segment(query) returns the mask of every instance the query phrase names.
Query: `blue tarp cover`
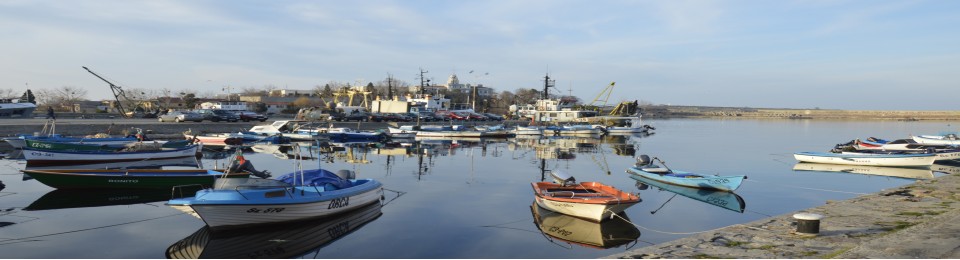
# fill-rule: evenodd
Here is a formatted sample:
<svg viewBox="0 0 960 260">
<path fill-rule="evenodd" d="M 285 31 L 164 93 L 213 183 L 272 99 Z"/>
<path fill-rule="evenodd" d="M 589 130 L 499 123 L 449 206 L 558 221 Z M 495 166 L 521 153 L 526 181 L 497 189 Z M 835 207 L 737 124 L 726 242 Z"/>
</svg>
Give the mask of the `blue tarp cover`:
<svg viewBox="0 0 960 260">
<path fill-rule="evenodd" d="M 332 172 L 320 169 L 315 169 L 311 170 L 302 171 L 304 183 L 308 186 L 319 186 L 324 187 L 329 190 L 332 188 L 339 189 L 347 188 L 353 186 L 352 182 L 341 178 Z M 277 178 L 277 180 L 296 186 L 300 186 L 301 172 L 295 172 L 293 173 L 289 173 Z"/>
</svg>

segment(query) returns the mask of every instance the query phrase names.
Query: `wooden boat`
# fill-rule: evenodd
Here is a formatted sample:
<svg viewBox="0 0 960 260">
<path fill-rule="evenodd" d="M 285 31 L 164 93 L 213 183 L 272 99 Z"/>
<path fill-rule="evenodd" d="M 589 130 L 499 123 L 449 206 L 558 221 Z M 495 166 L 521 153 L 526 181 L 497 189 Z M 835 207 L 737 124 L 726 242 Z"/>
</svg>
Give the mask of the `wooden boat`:
<svg viewBox="0 0 960 260">
<path fill-rule="evenodd" d="M 327 127 L 321 127 L 301 128 L 295 131 L 295 133 L 304 134 L 319 137 L 324 137 L 336 141 L 380 141 L 386 138 L 386 134 L 378 132 L 370 132 L 353 130 L 353 129 L 345 127 L 334 127 L 331 126 Z"/>
<path fill-rule="evenodd" d="M 815 152 L 800 152 L 794 154 L 795 159 L 801 162 L 823 163 L 830 164 L 856 165 L 879 166 L 923 167 L 929 167 L 936 159 L 936 154 L 846 154 Z"/>
<path fill-rule="evenodd" d="M 210 170 L 196 169 L 174 170 L 138 169 L 128 170 L 24 170 L 20 171 L 49 186 L 60 189 L 164 189 L 168 190 L 175 186 L 190 185 L 197 185 L 205 187 L 212 187 L 216 179 L 222 176 L 230 178 L 248 178 L 250 173 L 231 173 L 226 175 L 222 172 Z"/>
<path fill-rule="evenodd" d="M 561 135 L 596 135 L 603 134 L 603 129 L 592 125 L 566 125 L 562 126 L 551 126 L 544 128 L 543 132 L 544 134 Z"/>
<path fill-rule="evenodd" d="M 348 235 L 380 217 L 382 205 L 378 203 L 372 203 L 358 209 L 325 218 L 228 230 L 217 230 L 204 226 L 192 234 L 171 245 L 166 249 L 165 256 L 169 259 L 232 259 L 261 257 L 275 259 L 298 258 L 305 255 L 314 257 L 316 252 L 333 242 Z"/>
<path fill-rule="evenodd" d="M 598 182 L 583 182 L 577 183 L 571 179 L 563 178 L 571 181 L 566 181 L 562 184 L 547 182 L 535 182 L 531 184 L 534 191 L 536 204 L 552 211 L 599 222 L 610 218 L 612 214 L 618 213 L 640 202 L 640 198 L 635 195 Z"/>
<path fill-rule="evenodd" d="M 38 150 L 26 147 L 23 154 L 28 166 L 74 165 L 83 164 L 130 162 L 156 160 L 191 157 L 195 157 L 201 145 L 190 145 L 186 147 L 175 149 L 164 149 L 160 151 L 128 152 L 81 152 L 59 151 Z"/>
<path fill-rule="evenodd" d="M 454 125 L 452 126 L 421 126 L 417 132 L 416 137 L 472 137 L 474 138 L 483 137 L 483 132 L 460 125 Z"/>
<path fill-rule="evenodd" d="M 119 137 L 97 138 L 66 137 L 55 134 L 56 135 L 42 136 L 22 135 L 17 137 L 7 138 L 3 139 L 16 149 L 21 149 L 27 146 L 26 140 L 30 140 L 41 141 L 51 143 L 78 143 L 109 146 L 114 147 L 121 147 L 127 144 L 138 141 L 137 137 Z"/>
<path fill-rule="evenodd" d="M 637 181 L 636 186 L 641 190 L 645 190 L 650 186 L 658 188 L 661 190 L 669 192 L 725 209 L 739 213 L 743 213 L 745 209 L 745 202 L 741 196 L 729 191 L 725 191 L 709 189 L 703 189 L 676 185 L 653 180 L 637 175 L 632 175 L 629 177 Z"/>
<path fill-rule="evenodd" d="M 711 189 L 725 191 L 734 191 L 739 187 L 746 176 L 742 175 L 724 176 L 719 176 L 702 174 L 672 170 L 665 166 L 661 167 L 653 164 L 653 160 L 660 161 L 656 157 L 651 161 L 647 155 L 641 155 L 638 159 L 636 165 L 627 169 L 627 172 L 645 178 L 656 181 L 677 185 L 703 189 Z"/>
<path fill-rule="evenodd" d="M 623 218 L 615 218 L 602 222 L 595 222 L 551 211 L 539 206 L 534 202 L 530 207 L 533 215 L 534 223 L 541 232 L 549 239 L 554 239 L 565 242 L 569 244 L 598 249 L 607 249 L 621 246 L 637 241 L 641 234 L 638 228 L 629 222 L 629 217 L 624 213 L 618 214 Z"/>
<path fill-rule="evenodd" d="M 336 174 L 319 169 L 291 173 L 276 179 L 219 179 L 214 188 L 197 191 L 194 197 L 172 199 L 166 203 L 172 206 L 190 206 L 210 228 L 216 229 L 292 221 L 328 216 L 345 212 L 380 200 L 383 192 L 381 183 L 372 179 L 356 179 L 351 171 L 342 170 Z"/>
<path fill-rule="evenodd" d="M 883 176 L 910 179 L 933 179 L 935 176 L 932 170 L 928 169 L 920 168 L 890 167 L 854 165 L 823 164 L 821 163 L 810 163 L 801 162 L 793 166 L 793 171 L 808 171 L 831 172 L 853 173 L 860 174 Z"/>
<path fill-rule="evenodd" d="M 956 134 L 952 134 L 938 135 L 926 135 L 912 136 L 911 138 L 918 143 L 922 144 L 941 145 L 945 145 L 960 146 L 960 138 Z"/>
</svg>

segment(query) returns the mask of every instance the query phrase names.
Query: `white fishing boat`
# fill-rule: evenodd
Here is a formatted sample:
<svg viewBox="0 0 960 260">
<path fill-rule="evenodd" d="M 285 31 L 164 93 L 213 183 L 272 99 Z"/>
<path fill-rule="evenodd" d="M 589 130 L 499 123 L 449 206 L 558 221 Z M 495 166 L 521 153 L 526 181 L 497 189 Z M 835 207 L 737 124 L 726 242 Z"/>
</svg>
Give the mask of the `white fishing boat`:
<svg viewBox="0 0 960 260">
<path fill-rule="evenodd" d="M 301 120 L 278 120 L 270 124 L 253 126 L 248 132 L 255 134 L 263 135 L 267 136 L 278 135 L 278 134 L 296 141 L 312 141 L 316 139 L 317 136 L 306 133 L 295 133 L 302 126 L 307 123 L 307 121 Z"/>
<path fill-rule="evenodd" d="M 388 127 L 388 135 L 392 138 L 412 138 L 416 137 L 418 127 L 414 126 L 400 126 L 398 127 Z"/>
<path fill-rule="evenodd" d="M 822 163 L 831 164 L 856 165 L 879 166 L 923 167 L 930 167 L 936 159 L 936 154 L 846 154 L 815 152 L 800 152 L 794 154 L 795 159 L 802 162 Z"/>
<path fill-rule="evenodd" d="M 323 217 L 350 211 L 381 200 L 383 192 L 381 183 L 372 179 L 357 179 L 352 171 L 344 170 L 334 173 L 320 169 L 308 170 L 302 169 L 276 179 L 248 179 L 244 180 L 220 179 L 214 188 L 197 191 L 193 197 L 172 199 L 166 203 L 171 206 L 190 206 L 210 228 L 215 229 L 284 222 Z"/>
<path fill-rule="evenodd" d="M 514 128 L 513 133 L 516 135 L 542 135 L 543 133 L 543 128 L 539 126 L 521 126 L 519 125 Z"/>
<path fill-rule="evenodd" d="M 960 146 L 960 138 L 955 134 L 947 134 L 945 135 L 926 135 L 912 136 L 911 138 L 918 143 L 922 144 L 943 145 L 947 145 Z"/>
<path fill-rule="evenodd" d="M 177 158 L 195 157 L 201 146 L 202 145 L 191 145 L 181 148 L 164 148 L 158 151 L 101 152 L 97 151 L 88 152 L 84 151 L 63 151 L 41 150 L 25 147 L 23 154 L 29 166 L 75 165 L 82 164 L 114 163 L 119 162 L 133 162 L 170 159 Z"/>
</svg>

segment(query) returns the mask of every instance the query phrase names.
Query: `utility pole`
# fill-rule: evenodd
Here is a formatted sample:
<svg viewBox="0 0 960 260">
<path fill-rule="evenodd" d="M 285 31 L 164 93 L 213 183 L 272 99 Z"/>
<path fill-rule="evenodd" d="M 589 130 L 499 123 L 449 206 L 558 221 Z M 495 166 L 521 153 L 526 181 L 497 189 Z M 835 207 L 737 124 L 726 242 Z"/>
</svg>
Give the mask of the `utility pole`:
<svg viewBox="0 0 960 260">
<path fill-rule="evenodd" d="M 425 89 L 426 85 L 431 81 L 429 79 L 425 79 L 424 76 L 425 73 L 427 73 L 429 72 L 425 70 L 421 68 L 420 67 L 420 71 L 419 78 L 421 83 L 420 84 L 420 89 L 419 94 L 421 97 L 422 98 L 424 94 Z"/>
</svg>

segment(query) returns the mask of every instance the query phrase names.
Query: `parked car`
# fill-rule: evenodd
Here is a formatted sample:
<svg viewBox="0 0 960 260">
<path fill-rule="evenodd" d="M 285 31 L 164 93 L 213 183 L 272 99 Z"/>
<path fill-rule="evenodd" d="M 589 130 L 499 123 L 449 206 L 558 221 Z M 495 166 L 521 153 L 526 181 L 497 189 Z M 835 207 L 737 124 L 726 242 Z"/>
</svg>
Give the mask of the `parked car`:
<svg viewBox="0 0 960 260">
<path fill-rule="evenodd" d="M 269 119 L 265 116 L 254 112 L 248 111 L 241 111 L 236 113 L 239 117 L 241 121 L 248 122 L 252 120 L 263 122 Z"/>
<path fill-rule="evenodd" d="M 225 121 L 232 122 L 236 122 L 240 120 L 239 116 L 231 112 L 225 110 L 217 109 L 199 109 L 194 111 L 202 116 L 203 116 L 203 120 L 208 120 L 214 122 Z"/>
<path fill-rule="evenodd" d="M 386 120 L 386 118 L 384 115 L 377 113 L 367 113 L 368 117 L 368 121 L 375 122 L 382 122 Z"/>
<path fill-rule="evenodd" d="M 193 112 L 187 111 L 174 111 L 158 116 L 159 122 L 181 122 L 190 121 L 199 122 L 203 121 L 203 116 Z"/>
<path fill-rule="evenodd" d="M 410 121 L 418 120 L 422 122 L 429 122 L 443 120 L 438 117 L 437 117 L 431 112 L 426 112 L 412 113 L 412 112 L 407 114 L 412 120 Z"/>
<path fill-rule="evenodd" d="M 468 118 L 467 116 L 459 114 L 459 113 L 448 111 L 439 111 L 435 113 L 440 116 L 445 118 L 446 121 L 455 120 L 467 120 Z"/>
<path fill-rule="evenodd" d="M 484 116 L 476 113 L 468 112 L 457 112 L 467 119 L 464 120 L 477 121 L 485 121 L 488 119 Z"/>
<path fill-rule="evenodd" d="M 364 112 L 356 112 L 358 113 L 353 113 L 341 116 L 340 116 L 338 121 L 369 121 L 369 114 L 368 114 Z"/>
<path fill-rule="evenodd" d="M 486 116 L 491 120 L 498 121 L 502 121 L 506 119 L 503 116 L 491 113 L 481 113 Z"/>
</svg>

